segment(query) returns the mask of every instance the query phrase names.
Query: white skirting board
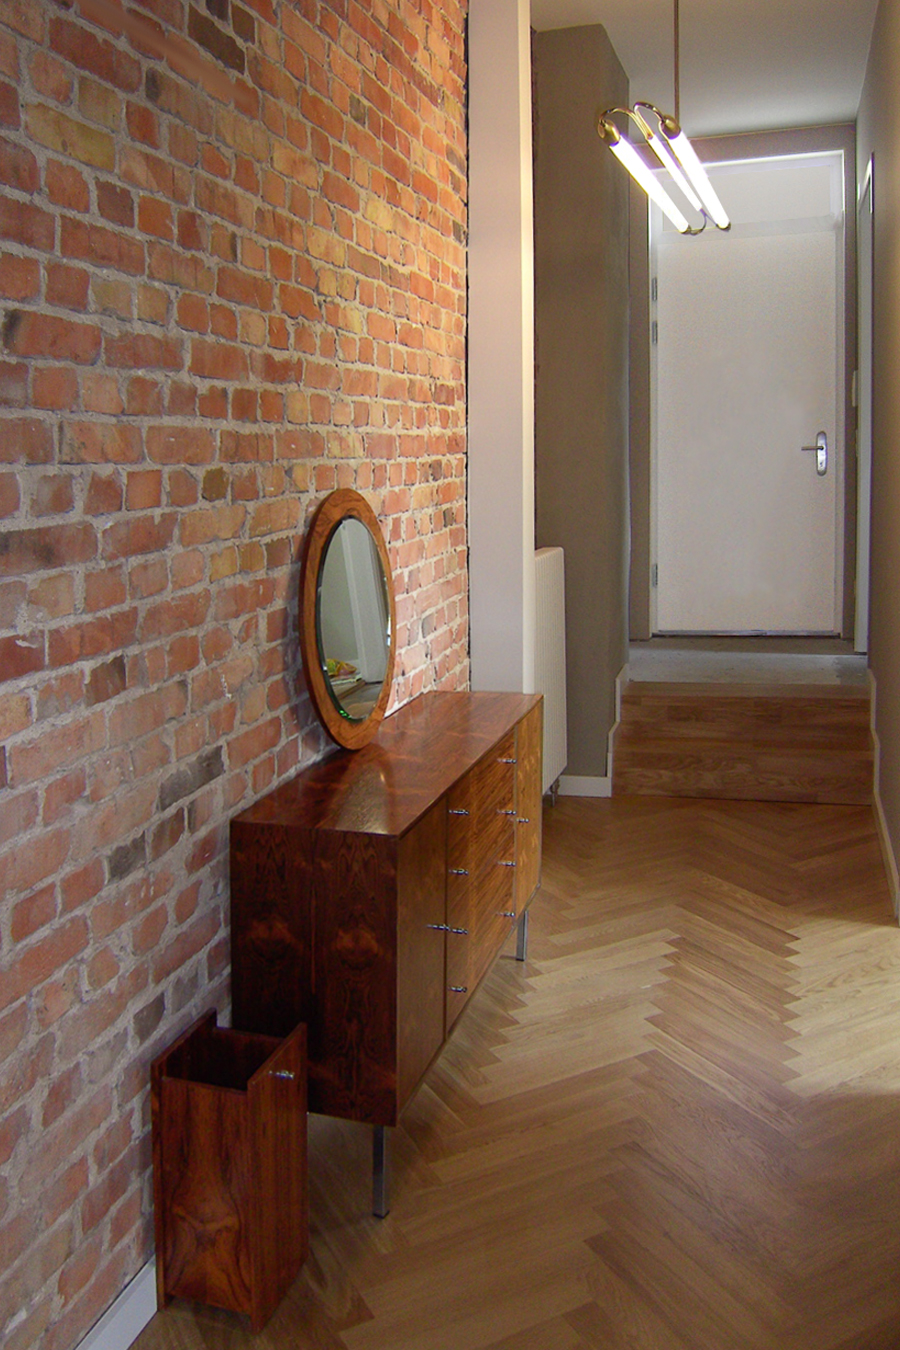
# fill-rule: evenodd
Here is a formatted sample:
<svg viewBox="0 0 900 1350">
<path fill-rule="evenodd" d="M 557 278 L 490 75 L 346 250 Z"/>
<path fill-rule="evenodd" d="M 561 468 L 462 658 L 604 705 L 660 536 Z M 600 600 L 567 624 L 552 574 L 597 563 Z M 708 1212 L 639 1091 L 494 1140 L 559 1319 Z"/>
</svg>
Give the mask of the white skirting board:
<svg viewBox="0 0 900 1350">
<path fill-rule="evenodd" d="M 875 723 L 876 703 L 876 681 L 873 673 L 869 669 L 871 731 L 874 749 L 874 785 L 873 802 L 880 845 L 887 875 L 888 884 L 895 915 L 900 919 L 900 871 L 896 855 L 887 824 L 880 795 L 880 745 Z"/>
<path fill-rule="evenodd" d="M 153 1317 L 157 1311 L 156 1272 L 155 1259 L 151 1259 L 122 1291 L 114 1302 L 79 1344 L 78 1350 L 128 1350 Z"/>
<path fill-rule="evenodd" d="M 622 690 L 628 682 L 629 668 L 627 662 L 616 678 L 616 720 L 608 735 L 608 758 L 607 762 L 608 774 L 604 777 L 564 775 L 559 779 L 559 791 L 561 796 L 576 796 L 594 798 L 610 798 L 612 793 L 613 746 L 615 733 L 621 717 L 621 702 Z"/>
</svg>

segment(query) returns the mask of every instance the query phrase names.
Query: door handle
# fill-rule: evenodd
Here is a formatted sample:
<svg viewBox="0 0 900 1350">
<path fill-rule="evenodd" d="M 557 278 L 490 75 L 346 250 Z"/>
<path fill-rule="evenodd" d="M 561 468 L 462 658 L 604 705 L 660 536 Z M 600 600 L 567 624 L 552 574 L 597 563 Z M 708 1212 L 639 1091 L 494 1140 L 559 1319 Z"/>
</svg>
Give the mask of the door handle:
<svg viewBox="0 0 900 1350">
<path fill-rule="evenodd" d="M 827 436 L 824 431 L 820 431 L 817 435 L 816 444 L 812 446 L 805 446 L 801 447 L 803 452 L 816 452 L 816 471 L 819 476 L 823 476 L 827 473 L 828 463 L 828 451 Z"/>
</svg>

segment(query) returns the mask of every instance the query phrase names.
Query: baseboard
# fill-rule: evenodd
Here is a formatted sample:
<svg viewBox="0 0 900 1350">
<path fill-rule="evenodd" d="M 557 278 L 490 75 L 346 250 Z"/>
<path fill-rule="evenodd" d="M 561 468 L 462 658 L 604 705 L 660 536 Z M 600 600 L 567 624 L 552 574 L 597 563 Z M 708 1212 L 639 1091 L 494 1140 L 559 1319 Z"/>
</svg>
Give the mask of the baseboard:
<svg viewBox="0 0 900 1350">
<path fill-rule="evenodd" d="M 79 1344 L 77 1350 L 127 1350 L 154 1316 L 157 1310 L 156 1278 L 155 1259 L 151 1259 L 121 1292 L 117 1298 Z"/>
<path fill-rule="evenodd" d="M 874 673 L 869 669 L 871 734 L 873 739 L 874 763 L 873 805 L 881 850 L 887 876 L 890 895 L 895 915 L 900 919 L 900 870 L 884 811 L 880 795 L 880 744 L 876 726 L 876 682 Z"/>
<path fill-rule="evenodd" d="M 607 798 L 612 796 L 612 785 L 610 777 L 586 777 L 563 775 L 559 781 L 559 795 L 564 796 L 572 796 L 598 798 Z"/>
<path fill-rule="evenodd" d="M 613 743 L 621 715 L 621 702 L 622 690 L 628 682 L 629 664 L 625 664 L 616 679 L 616 719 L 608 734 L 607 776 L 603 777 L 562 775 L 559 780 L 559 794 L 563 796 L 572 796 L 592 798 L 610 798 L 612 794 Z"/>
</svg>

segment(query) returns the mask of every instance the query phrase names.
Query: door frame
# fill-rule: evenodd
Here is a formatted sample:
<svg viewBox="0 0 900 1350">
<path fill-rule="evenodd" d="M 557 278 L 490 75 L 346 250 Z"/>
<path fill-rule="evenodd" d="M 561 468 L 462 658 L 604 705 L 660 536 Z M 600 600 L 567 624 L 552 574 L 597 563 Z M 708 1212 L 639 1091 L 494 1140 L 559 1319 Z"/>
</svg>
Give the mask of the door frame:
<svg viewBox="0 0 900 1350">
<path fill-rule="evenodd" d="M 849 450 L 856 442 L 856 412 L 851 394 L 857 347 L 857 239 L 855 150 L 857 137 L 853 123 L 815 128 L 753 133 L 698 139 L 694 143 L 701 158 L 712 162 L 809 154 L 825 151 L 843 151 L 845 218 L 844 241 L 844 303 L 845 377 L 842 403 L 844 428 L 844 552 L 841 637 L 853 639 L 855 614 L 857 534 L 857 462 Z M 630 638 L 636 641 L 648 639 L 652 633 L 652 546 L 650 397 L 649 218 L 643 193 L 632 194 L 631 273 L 630 472 L 631 508 Z"/>
<path fill-rule="evenodd" d="M 856 607 L 854 633 L 854 648 L 857 653 L 867 653 L 869 635 L 871 494 L 872 442 L 872 359 L 874 303 L 874 220 L 875 191 L 873 154 L 869 158 L 857 198 L 858 288 L 858 342 L 855 385 L 857 422 L 856 456 L 858 481 L 857 500 Z"/>
</svg>

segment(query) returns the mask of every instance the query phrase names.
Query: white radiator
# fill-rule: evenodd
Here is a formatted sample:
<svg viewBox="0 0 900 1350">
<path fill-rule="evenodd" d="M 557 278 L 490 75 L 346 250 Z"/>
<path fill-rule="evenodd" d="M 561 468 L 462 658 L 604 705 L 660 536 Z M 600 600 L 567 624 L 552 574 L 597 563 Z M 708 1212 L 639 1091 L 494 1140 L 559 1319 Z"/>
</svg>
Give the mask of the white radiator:
<svg viewBox="0 0 900 1350">
<path fill-rule="evenodd" d="M 567 761 L 567 737 L 564 554 L 562 547 L 540 548 L 535 554 L 536 597 L 535 692 L 543 693 L 543 793 L 563 774 Z"/>
</svg>

